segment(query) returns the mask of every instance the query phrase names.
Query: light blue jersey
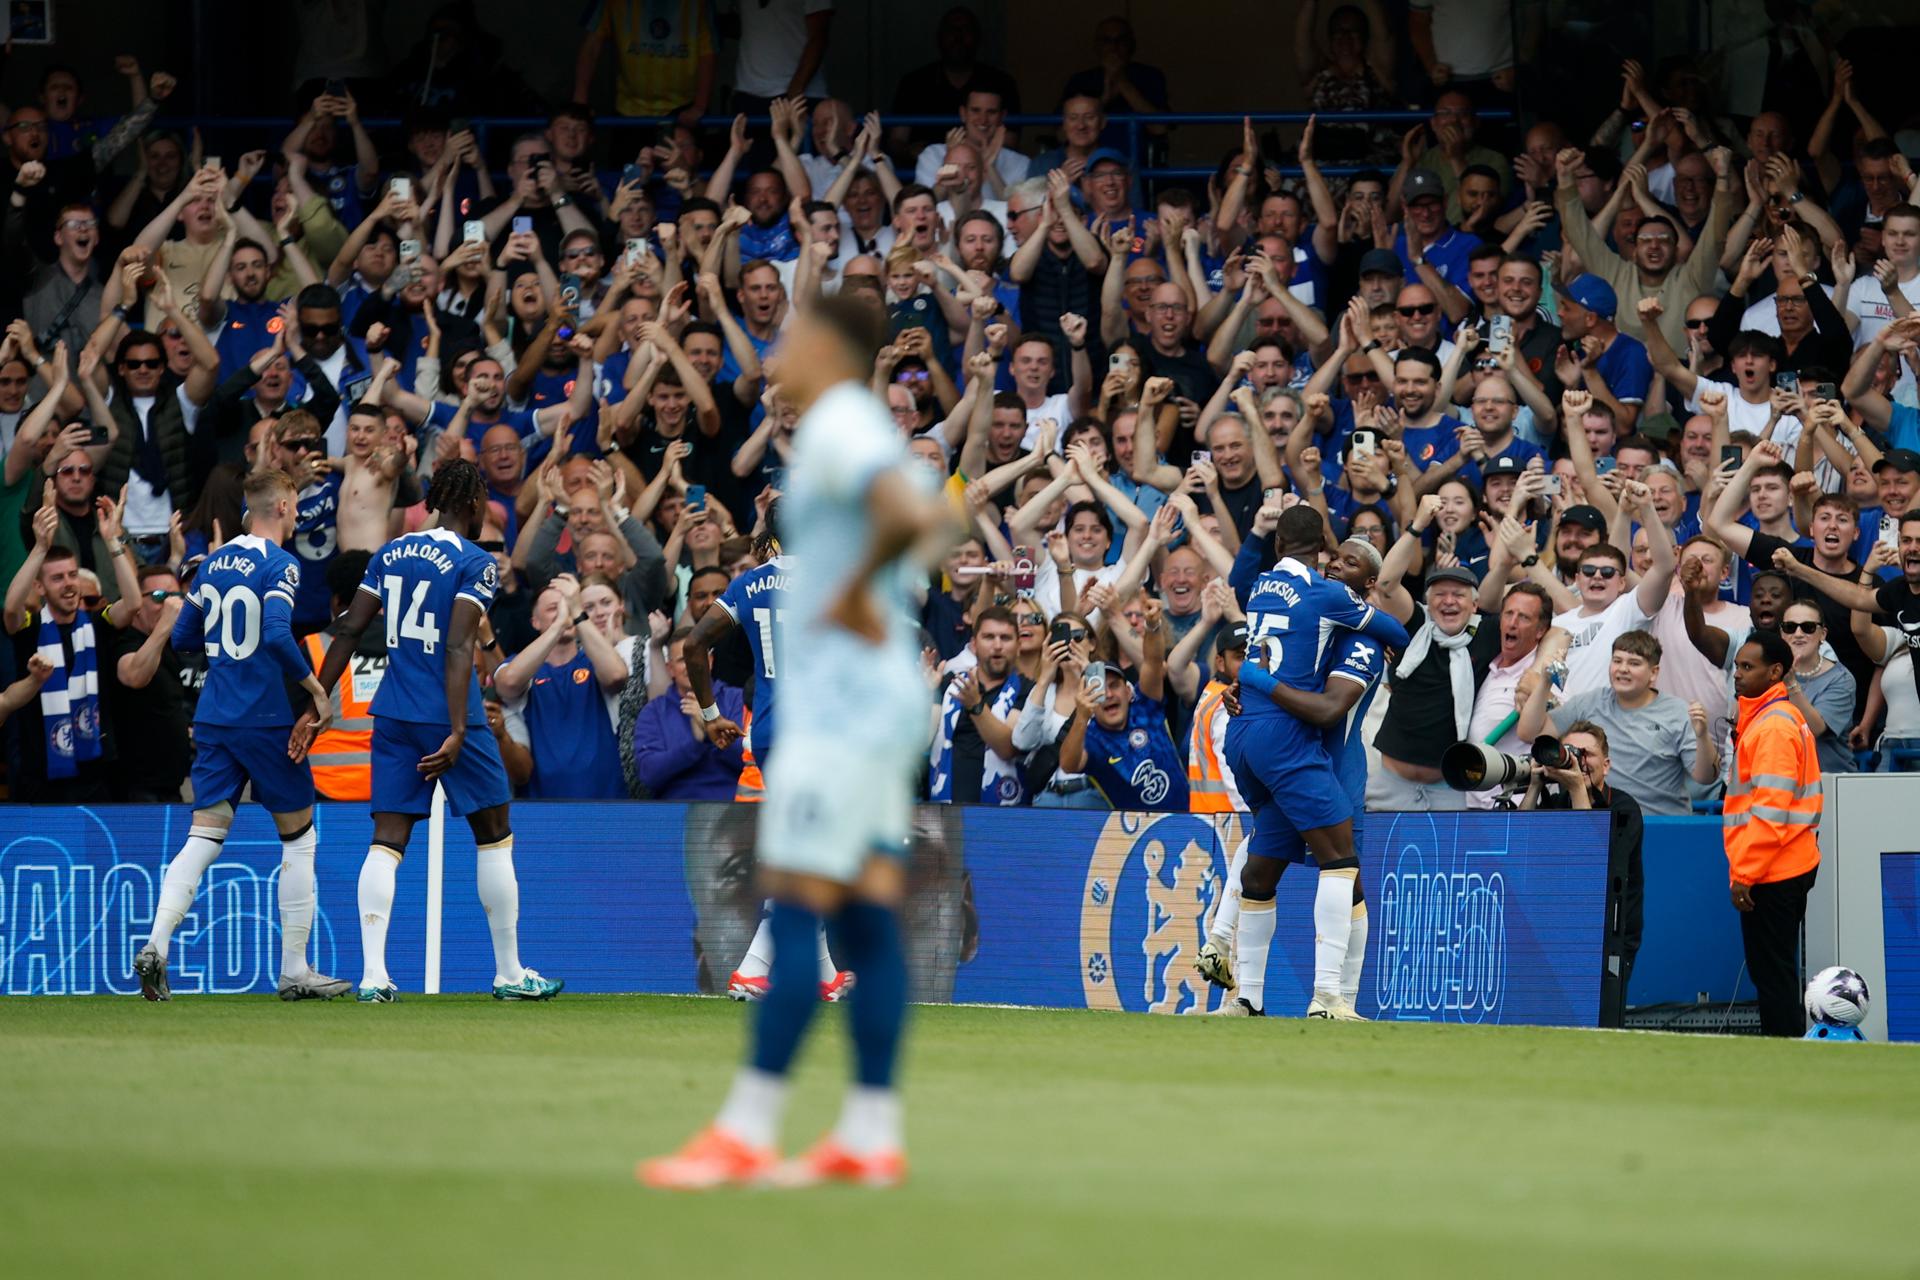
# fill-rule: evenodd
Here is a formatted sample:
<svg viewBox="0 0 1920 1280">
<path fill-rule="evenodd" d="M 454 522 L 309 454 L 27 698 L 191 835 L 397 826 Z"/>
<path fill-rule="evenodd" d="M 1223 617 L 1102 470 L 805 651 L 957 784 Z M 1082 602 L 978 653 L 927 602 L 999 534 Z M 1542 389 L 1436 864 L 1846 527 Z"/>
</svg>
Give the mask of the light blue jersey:
<svg viewBox="0 0 1920 1280">
<path fill-rule="evenodd" d="M 783 500 L 782 525 L 793 568 L 788 578 L 780 671 L 783 735 L 804 724 L 810 730 L 857 734 L 871 733 L 870 712 L 888 717 L 880 738 L 891 737 L 893 717 L 922 722 L 932 697 L 920 677 L 914 604 L 909 589 L 916 576 L 899 564 L 875 576 L 872 585 L 886 628 L 877 645 L 853 635 L 825 618 L 865 561 L 872 533 L 865 498 L 876 477 L 892 468 L 932 491 L 933 476 L 910 458 L 899 432 L 876 398 L 863 387 L 849 382 L 826 392 L 808 411 L 795 431 L 790 490 Z"/>
</svg>

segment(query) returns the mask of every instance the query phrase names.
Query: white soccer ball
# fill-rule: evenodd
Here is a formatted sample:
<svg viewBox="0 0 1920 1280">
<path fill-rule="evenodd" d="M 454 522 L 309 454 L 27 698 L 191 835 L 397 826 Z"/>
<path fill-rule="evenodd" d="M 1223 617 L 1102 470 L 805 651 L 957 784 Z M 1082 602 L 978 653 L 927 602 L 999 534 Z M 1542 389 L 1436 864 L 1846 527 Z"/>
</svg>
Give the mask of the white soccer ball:
<svg viewBox="0 0 1920 1280">
<path fill-rule="evenodd" d="M 1833 966 L 1819 972 L 1807 984 L 1804 996 L 1805 1010 L 1814 1023 L 1834 1027 L 1856 1027 L 1863 1021 L 1867 1013 L 1870 997 L 1866 982 L 1857 972 L 1841 966 Z"/>
</svg>

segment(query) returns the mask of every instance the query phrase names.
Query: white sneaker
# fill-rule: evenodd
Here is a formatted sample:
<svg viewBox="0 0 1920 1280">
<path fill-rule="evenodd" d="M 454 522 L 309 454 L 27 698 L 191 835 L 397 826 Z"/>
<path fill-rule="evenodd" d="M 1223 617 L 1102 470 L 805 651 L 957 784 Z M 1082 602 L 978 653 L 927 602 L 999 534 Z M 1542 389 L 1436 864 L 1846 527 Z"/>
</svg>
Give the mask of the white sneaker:
<svg viewBox="0 0 1920 1280">
<path fill-rule="evenodd" d="M 1368 1021 L 1339 993 L 1315 990 L 1306 1013 L 1306 1017 L 1345 1021 Z"/>
<path fill-rule="evenodd" d="M 1257 1017 L 1264 1016 L 1264 1010 L 1254 1008 L 1247 999 L 1237 997 L 1227 1001 L 1211 1016 L 1242 1017 Z"/>
</svg>

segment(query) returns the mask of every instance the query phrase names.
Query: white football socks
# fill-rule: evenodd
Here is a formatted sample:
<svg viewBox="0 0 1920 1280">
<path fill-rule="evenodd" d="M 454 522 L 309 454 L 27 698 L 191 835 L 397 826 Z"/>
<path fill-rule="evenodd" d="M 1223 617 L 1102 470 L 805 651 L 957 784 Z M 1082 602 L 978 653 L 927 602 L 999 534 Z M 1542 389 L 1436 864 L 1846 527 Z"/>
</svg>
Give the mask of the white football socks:
<svg viewBox="0 0 1920 1280">
<path fill-rule="evenodd" d="M 149 940 L 163 959 L 168 956 L 172 934 L 192 907 L 199 883 L 205 871 L 221 854 L 226 831 L 195 826 L 190 828 L 187 840 L 167 866 Z"/>
<path fill-rule="evenodd" d="M 282 838 L 283 858 L 279 873 L 278 894 L 282 939 L 281 977 L 286 978 L 300 977 L 310 972 L 307 950 L 316 904 L 315 871 L 314 865 L 316 834 L 310 823 L 299 835 Z"/>
<path fill-rule="evenodd" d="M 831 983 L 838 977 L 838 970 L 831 954 L 824 925 L 819 926 L 817 934 L 819 979 L 823 983 Z"/>
<path fill-rule="evenodd" d="M 1208 931 L 1210 940 L 1223 947 L 1228 945 L 1234 937 L 1242 909 L 1241 876 L 1248 859 L 1249 839 L 1243 838 L 1235 851 Z"/>
<path fill-rule="evenodd" d="M 851 1086 L 844 1100 L 842 1112 L 834 1130 L 834 1137 L 847 1151 L 858 1156 L 871 1156 L 882 1152 L 897 1151 L 903 1147 L 902 1123 L 903 1109 L 897 1090 L 856 1084 Z"/>
<path fill-rule="evenodd" d="M 476 871 L 478 894 L 486 913 L 496 959 L 496 983 L 514 984 L 524 980 L 525 971 L 520 962 L 517 949 L 518 891 L 512 860 L 513 837 L 509 836 L 498 842 L 479 846 L 477 850 Z"/>
<path fill-rule="evenodd" d="M 1352 904 L 1348 944 L 1341 971 L 1340 991 L 1350 1004 L 1356 1004 L 1365 957 L 1369 926 L 1366 902 Z"/>
<path fill-rule="evenodd" d="M 785 1078 L 762 1072 L 750 1066 L 743 1066 L 736 1073 L 727 1098 L 715 1122 L 715 1127 L 756 1148 L 771 1148 L 776 1144 L 788 1086 Z"/>
<path fill-rule="evenodd" d="M 1316 929 L 1314 988 L 1315 992 L 1338 992 L 1341 988 L 1341 978 L 1353 922 L 1353 894 L 1357 868 L 1346 867 L 1320 871 L 1315 895 L 1314 918 Z"/>
<path fill-rule="evenodd" d="M 401 855 L 387 846 L 376 844 L 371 846 L 362 867 L 358 883 L 358 903 L 363 954 L 363 976 L 360 983 L 362 990 L 393 985 L 385 964 L 385 947 L 389 921 L 395 894 L 396 874 Z"/>
<path fill-rule="evenodd" d="M 1271 899 L 1264 901 L 1243 900 L 1235 943 L 1235 963 L 1234 976 L 1238 985 L 1233 995 L 1246 1001 L 1254 1010 L 1264 1010 L 1264 988 L 1270 945 L 1277 926 L 1277 901 Z"/>
<path fill-rule="evenodd" d="M 770 916 L 763 907 L 763 913 L 746 954 L 737 966 L 737 973 L 744 978 L 765 978 L 769 974 L 773 953 L 773 945 L 771 935 Z"/>
</svg>

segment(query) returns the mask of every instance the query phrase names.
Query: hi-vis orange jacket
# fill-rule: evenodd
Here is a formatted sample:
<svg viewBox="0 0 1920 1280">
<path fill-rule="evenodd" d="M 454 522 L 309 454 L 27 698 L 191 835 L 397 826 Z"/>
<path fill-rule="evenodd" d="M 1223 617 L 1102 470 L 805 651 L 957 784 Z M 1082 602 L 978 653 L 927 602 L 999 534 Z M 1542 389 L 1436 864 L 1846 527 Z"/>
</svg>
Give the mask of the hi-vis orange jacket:
<svg viewBox="0 0 1920 1280">
<path fill-rule="evenodd" d="M 386 657 L 363 657 L 356 655 L 334 688 L 332 698 L 334 717 L 328 728 L 316 736 L 308 755 L 317 793 L 328 800 L 369 800 L 370 796 L 370 749 L 373 724 L 369 707 L 385 673 Z M 323 665 L 328 636 L 322 632 L 306 636 L 303 642 L 315 672 Z"/>
<path fill-rule="evenodd" d="M 1246 810 L 1234 780 L 1224 761 L 1224 734 L 1228 718 L 1222 699 L 1228 686 L 1216 680 L 1210 680 L 1203 692 L 1194 714 L 1190 731 L 1188 762 L 1191 813 L 1227 813 Z"/>
<path fill-rule="evenodd" d="M 1800 875 L 1818 866 L 1817 828 L 1823 805 L 1820 770 L 1815 740 L 1800 712 L 1789 701 L 1784 684 L 1776 684 L 1759 697 L 1740 697 L 1732 767 L 1728 777 L 1723 816 L 1723 834 L 1732 882 L 1748 884 L 1772 883 Z"/>
</svg>

